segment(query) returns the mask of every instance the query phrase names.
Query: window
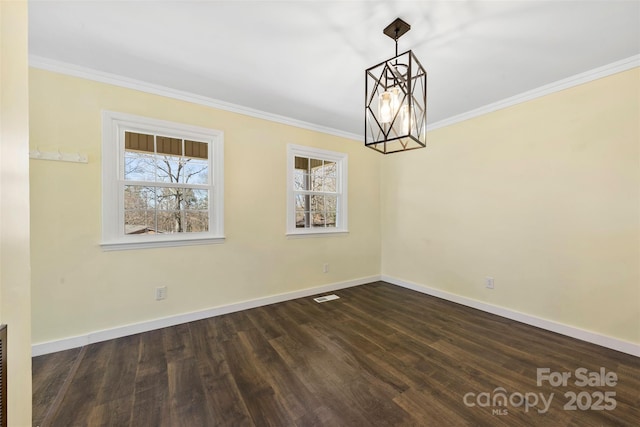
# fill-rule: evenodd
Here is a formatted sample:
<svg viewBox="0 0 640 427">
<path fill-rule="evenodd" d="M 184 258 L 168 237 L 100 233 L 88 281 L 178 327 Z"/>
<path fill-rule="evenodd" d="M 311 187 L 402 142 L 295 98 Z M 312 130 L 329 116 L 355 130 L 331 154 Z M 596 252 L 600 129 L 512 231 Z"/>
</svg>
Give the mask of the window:
<svg viewBox="0 0 640 427">
<path fill-rule="evenodd" d="M 223 240 L 223 135 L 221 131 L 179 124 L 120 113 L 103 112 L 103 240 L 102 244 L 105 249 L 123 249 L 215 243 Z"/>
<path fill-rule="evenodd" d="M 347 231 L 347 154 L 289 144 L 288 149 L 287 233 L 292 235 L 338 233 Z"/>
</svg>

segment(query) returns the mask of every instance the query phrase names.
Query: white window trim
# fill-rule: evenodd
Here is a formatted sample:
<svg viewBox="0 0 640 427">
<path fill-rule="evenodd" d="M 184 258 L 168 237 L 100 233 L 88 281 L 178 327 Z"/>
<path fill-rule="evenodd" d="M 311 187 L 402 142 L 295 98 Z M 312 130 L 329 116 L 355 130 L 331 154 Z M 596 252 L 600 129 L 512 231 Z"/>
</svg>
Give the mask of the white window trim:
<svg viewBox="0 0 640 427">
<path fill-rule="evenodd" d="M 294 238 L 303 237 L 314 237 L 334 235 L 342 235 L 348 233 L 348 196 L 347 192 L 348 186 L 348 155 L 344 153 L 293 144 L 287 144 L 287 216 L 286 220 L 287 226 L 286 236 Z M 296 228 L 295 215 L 295 194 L 293 186 L 294 176 L 294 158 L 297 156 L 328 160 L 336 162 L 337 168 L 337 184 L 340 195 L 336 215 L 337 222 L 336 227 L 330 228 Z"/>
<path fill-rule="evenodd" d="M 102 111 L 102 118 L 102 238 L 101 245 L 104 250 L 120 250 L 223 243 L 224 239 L 224 172 L 223 168 L 224 150 L 224 135 L 222 131 L 111 111 Z M 119 158 L 124 151 L 124 130 L 145 133 L 161 134 L 167 136 L 185 138 L 207 142 L 213 170 L 209 176 L 211 193 L 210 198 L 209 231 L 200 233 L 181 233 L 162 235 L 124 235 L 124 196 L 119 182 L 123 176 L 122 163 Z"/>
</svg>

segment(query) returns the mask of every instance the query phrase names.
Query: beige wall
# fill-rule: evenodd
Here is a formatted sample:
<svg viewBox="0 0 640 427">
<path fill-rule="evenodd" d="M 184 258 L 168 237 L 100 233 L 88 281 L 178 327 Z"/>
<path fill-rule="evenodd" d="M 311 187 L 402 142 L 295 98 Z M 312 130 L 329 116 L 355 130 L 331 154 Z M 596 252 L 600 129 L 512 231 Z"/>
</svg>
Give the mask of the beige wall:
<svg viewBox="0 0 640 427">
<path fill-rule="evenodd" d="M 30 70 L 31 148 L 89 154 L 89 165 L 31 160 L 33 343 L 41 343 L 133 323 L 324 285 L 381 274 L 632 343 L 640 343 L 640 260 L 639 69 L 630 70 L 428 133 L 429 149 L 384 156 L 363 148 L 358 142 L 153 95 L 40 70 Z M 103 252 L 100 247 L 100 112 L 102 108 L 219 129 L 225 131 L 225 225 L 227 241 L 220 245 L 113 252 Z M 349 236 L 287 240 L 285 236 L 285 162 L 287 142 L 313 146 L 349 153 Z M 154 302 L 153 289 L 161 284 L 170 287 L 167 301 Z M 495 277 L 495 290 L 484 289 L 484 277 Z M 330 273 L 322 274 L 322 263 L 330 263 Z"/>
<path fill-rule="evenodd" d="M 27 1 L 0 1 L 0 323 L 7 324 L 8 402 L 7 412 L 9 426 L 31 426 L 31 338 L 29 254 L 29 184 L 28 143 L 29 139 L 27 38 L 28 28 Z"/>
<path fill-rule="evenodd" d="M 89 164 L 31 160 L 31 217 L 33 340 L 35 344 L 115 327 L 323 285 L 380 275 L 379 155 L 354 141 L 123 88 L 31 68 L 30 75 L 31 148 L 46 151 L 79 152 L 89 156 Z M 225 156 L 225 243 L 216 245 L 105 252 L 99 247 L 101 228 L 101 109 L 122 112 L 224 130 Z M 287 142 L 349 153 L 349 234 L 345 236 L 287 239 L 285 235 L 286 219 L 286 148 Z M 161 285 L 168 285 L 168 300 L 154 301 L 154 288 Z M 322 270 L 323 263 L 329 263 L 330 271 L 325 274 Z"/>
<path fill-rule="evenodd" d="M 639 128 L 640 70 L 637 68 L 428 133 L 428 149 L 386 157 L 382 166 L 382 273 L 388 276 L 634 343 L 640 343 L 640 269 Z M 484 289 L 485 276 L 495 277 L 495 290 Z"/>
</svg>

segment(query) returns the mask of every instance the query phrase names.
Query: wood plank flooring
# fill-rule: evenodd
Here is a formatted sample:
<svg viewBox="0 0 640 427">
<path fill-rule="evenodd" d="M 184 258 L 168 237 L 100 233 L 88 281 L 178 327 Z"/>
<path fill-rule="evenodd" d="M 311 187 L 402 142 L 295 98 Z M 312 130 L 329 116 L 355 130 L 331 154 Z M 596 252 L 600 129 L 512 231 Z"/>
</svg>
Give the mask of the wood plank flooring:
<svg viewBox="0 0 640 427">
<path fill-rule="evenodd" d="M 309 297 L 181 325 L 33 358 L 33 426 L 441 426 L 485 425 L 490 426 L 637 426 L 640 418 L 640 359 L 627 355 L 381 282 L 336 291 L 340 299 L 319 304 Z M 584 367 L 589 374 L 604 369 L 617 375 L 616 386 L 576 385 L 576 370 Z M 570 372 L 567 385 L 537 384 L 537 368 L 549 368 L 551 372 Z M 571 392 L 577 396 L 572 409 Z"/>
</svg>

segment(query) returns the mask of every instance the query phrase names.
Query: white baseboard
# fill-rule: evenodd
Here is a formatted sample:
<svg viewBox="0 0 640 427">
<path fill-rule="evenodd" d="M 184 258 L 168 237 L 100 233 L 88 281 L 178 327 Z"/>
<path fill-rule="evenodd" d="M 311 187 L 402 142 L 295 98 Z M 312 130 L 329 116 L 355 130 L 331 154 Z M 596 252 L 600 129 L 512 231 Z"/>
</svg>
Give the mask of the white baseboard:
<svg viewBox="0 0 640 427">
<path fill-rule="evenodd" d="M 291 300 L 374 282 L 380 280 L 380 276 L 372 276 L 310 288 L 255 299 L 213 308 L 135 323 L 93 332 L 87 334 L 65 338 L 58 340 L 32 344 L 32 357 L 84 346 L 90 344 L 140 333 L 203 319 Z"/>
<path fill-rule="evenodd" d="M 472 299 L 404 280 L 389 276 L 382 275 L 380 280 L 399 286 L 419 292 L 480 310 L 526 324 L 598 345 L 635 356 L 640 357 L 640 345 L 596 333 L 534 316 Z"/>
<path fill-rule="evenodd" d="M 389 276 L 373 276 L 289 292 L 194 312 L 180 314 L 93 332 L 86 334 L 32 345 L 32 356 L 37 356 L 84 346 L 90 344 L 180 324 L 267 305 L 310 296 L 369 283 L 380 280 L 399 286 L 470 307 L 520 322 L 598 345 L 635 356 L 640 357 L 640 345 L 585 330 L 490 304 L 404 280 Z"/>
</svg>

